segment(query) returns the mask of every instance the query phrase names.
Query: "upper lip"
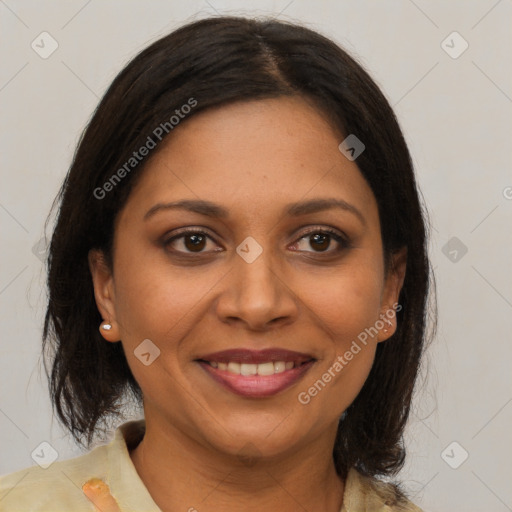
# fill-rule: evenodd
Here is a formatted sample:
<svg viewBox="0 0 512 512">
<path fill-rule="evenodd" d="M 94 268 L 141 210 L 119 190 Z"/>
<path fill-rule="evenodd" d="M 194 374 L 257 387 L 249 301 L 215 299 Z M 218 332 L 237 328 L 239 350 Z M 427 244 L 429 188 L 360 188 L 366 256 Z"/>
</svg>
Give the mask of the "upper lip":
<svg viewBox="0 0 512 512">
<path fill-rule="evenodd" d="M 226 363 L 233 362 L 251 364 L 258 364 L 268 362 L 274 362 L 278 361 L 291 362 L 298 364 L 315 359 L 312 355 L 297 352 L 279 348 L 272 349 L 257 350 L 241 349 L 231 349 L 208 354 L 198 358 L 198 360 L 213 362 L 222 362 Z"/>
</svg>

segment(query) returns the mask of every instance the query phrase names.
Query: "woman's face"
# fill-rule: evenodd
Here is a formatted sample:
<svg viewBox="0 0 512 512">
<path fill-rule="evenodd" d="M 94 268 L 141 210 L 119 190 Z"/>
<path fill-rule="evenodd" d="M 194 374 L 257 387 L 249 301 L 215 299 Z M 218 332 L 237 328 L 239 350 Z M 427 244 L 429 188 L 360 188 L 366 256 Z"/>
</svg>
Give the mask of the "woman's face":
<svg viewBox="0 0 512 512">
<path fill-rule="evenodd" d="M 372 365 L 377 344 L 394 334 L 396 318 L 391 314 L 403 281 L 405 253 L 397 259 L 397 271 L 385 277 L 378 211 L 375 198 L 355 162 L 348 160 L 337 148 L 343 139 L 305 99 L 288 97 L 239 103 L 195 115 L 174 129 L 164 147 L 148 165 L 116 221 L 112 274 L 101 262 L 101 254 L 90 253 L 98 308 L 114 328 L 103 335 L 110 341 L 121 341 L 131 369 L 143 392 L 146 422 L 163 425 L 223 453 L 238 454 L 250 442 L 260 454 L 270 456 L 291 452 L 322 437 L 333 441 L 339 417 L 359 393 Z"/>
</svg>

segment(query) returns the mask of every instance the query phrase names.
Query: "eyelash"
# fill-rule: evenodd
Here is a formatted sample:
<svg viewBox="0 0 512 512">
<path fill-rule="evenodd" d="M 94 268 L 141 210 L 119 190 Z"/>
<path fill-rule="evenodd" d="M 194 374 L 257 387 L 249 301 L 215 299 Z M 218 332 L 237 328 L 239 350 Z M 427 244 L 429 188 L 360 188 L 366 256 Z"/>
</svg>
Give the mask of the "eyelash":
<svg viewBox="0 0 512 512">
<path fill-rule="evenodd" d="M 338 253 L 351 247 L 348 237 L 339 233 L 338 231 L 328 227 L 312 227 L 303 232 L 294 244 L 309 236 L 316 234 L 328 235 L 337 242 L 340 246 L 338 249 L 321 251 L 301 251 L 297 250 L 296 252 L 303 252 L 321 255 L 325 254 L 330 255 Z M 185 230 L 180 232 L 169 238 L 164 239 L 163 242 L 164 247 L 168 248 L 174 241 L 184 238 L 189 235 L 198 234 L 203 235 L 216 243 L 215 241 L 204 229 L 186 228 Z M 193 252 L 171 250 L 178 255 L 196 255 L 207 254 L 213 252 L 221 252 L 219 251 L 205 251 Z"/>
</svg>

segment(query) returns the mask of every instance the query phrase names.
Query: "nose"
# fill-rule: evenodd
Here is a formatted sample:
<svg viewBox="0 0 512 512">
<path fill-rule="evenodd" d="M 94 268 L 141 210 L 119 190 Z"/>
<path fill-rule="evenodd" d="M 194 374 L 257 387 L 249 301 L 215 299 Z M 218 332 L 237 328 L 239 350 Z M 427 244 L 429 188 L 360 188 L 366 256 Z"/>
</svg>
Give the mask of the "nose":
<svg viewBox="0 0 512 512">
<path fill-rule="evenodd" d="M 224 280 L 225 287 L 218 299 L 216 305 L 216 311 L 218 316 L 223 322 L 233 324 L 237 323 L 242 324 L 248 329 L 256 331 L 263 331 L 280 326 L 286 325 L 296 320 L 298 316 L 298 300 L 293 290 L 293 283 L 289 282 L 290 278 L 281 271 L 269 249 L 263 251 L 257 259 L 249 263 L 237 254 L 234 256 L 233 267 Z"/>
</svg>

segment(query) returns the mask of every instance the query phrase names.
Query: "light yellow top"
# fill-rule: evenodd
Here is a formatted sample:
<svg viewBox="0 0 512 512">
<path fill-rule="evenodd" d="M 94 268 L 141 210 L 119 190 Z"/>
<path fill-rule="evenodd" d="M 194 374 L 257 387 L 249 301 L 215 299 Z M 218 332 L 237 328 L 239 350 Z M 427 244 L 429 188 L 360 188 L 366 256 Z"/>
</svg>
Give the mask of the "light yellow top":
<svg viewBox="0 0 512 512">
<path fill-rule="evenodd" d="M 86 454 L 63 461 L 55 461 L 45 469 L 37 465 L 0 477 L 0 512 L 94 512 L 98 510 L 93 503 L 100 504 L 103 512 L 117 509 L 116 502 L 121 512 L 161 512 L 139 476 L 131 460 L 128 450 L 137 445 L 143 435 L 145 427 L 144 419 L 127 422 L 118 427 L 111 442 L 95 448 Z M 410 502 L 401 508 L 385 504 L 393 495 L 388 486 L 381 484 L 376 485 L 353 469 L 349 473 L 345 484 L 344 503 L 340 512 L 423 512 Z M 113 504 L 113 509 L 103 505 L 109 501 Z M 100 501 L 107 497 L 107 502 Z"/>
</svg>

